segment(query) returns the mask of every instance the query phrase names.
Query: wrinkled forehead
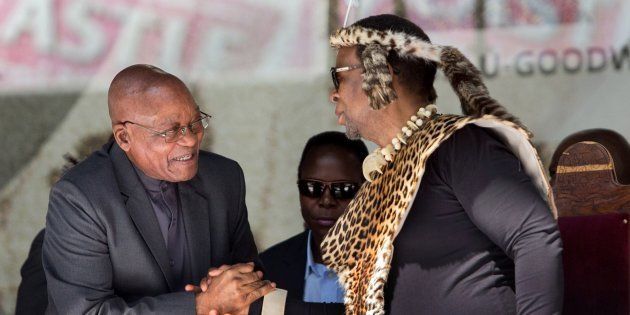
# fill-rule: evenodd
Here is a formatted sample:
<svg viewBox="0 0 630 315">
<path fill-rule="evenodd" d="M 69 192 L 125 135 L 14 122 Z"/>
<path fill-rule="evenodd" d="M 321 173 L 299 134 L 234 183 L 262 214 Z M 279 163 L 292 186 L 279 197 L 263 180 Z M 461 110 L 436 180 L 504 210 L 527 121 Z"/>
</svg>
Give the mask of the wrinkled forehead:
<svg viewBox="0 0 630 315">
<path fill-rule="evenodd" d="M 160 100 L 168 100 L 172 101 L 177 100 L 184 104 L 187 103 L 195 103 L 191 93 L 188 89 L 185 84 L 180 81 L 161 81 L 146 87 L 142 92 L 140 96 L 150 102 L 154 102 Z"/>
<path fill-rule="evenodd" d="M 134 116 L 140 116 L 151 117 L 155 120 L 177 120 L 181 117 L 185 117 L 194 116 L 200 110 L 188 89 L 182 84 L 167 84 L 157 84 L 149 87 L 138 93 L 132 93 L 121 96 L 122 114 L 127 117 Z"/>
</svg>

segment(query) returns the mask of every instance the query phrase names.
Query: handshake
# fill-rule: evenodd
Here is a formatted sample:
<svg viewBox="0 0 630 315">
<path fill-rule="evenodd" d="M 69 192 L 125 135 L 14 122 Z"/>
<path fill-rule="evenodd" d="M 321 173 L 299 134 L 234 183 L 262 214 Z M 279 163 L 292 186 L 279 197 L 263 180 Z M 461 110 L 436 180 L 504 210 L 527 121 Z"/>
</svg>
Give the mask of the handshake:
<svg viewBox="0 0 630 315">
<path fill-rule="evenodd" d="M 189 292 L 195 292 L 196 313 L 207 315 L 223 315 L 227 314 L 236 315 L 248 314 L 250 304 L 276 289 L 275 288 L 276 284 L 267 280 L 262 280 L 263 272 L 254 270 L 254 263 L 243 263 L 245 264 L 223 265 L 218 268 L 209 268 L 207 276 L 203 278 L 198 286 L 190 284 L 185 286 L 185 290 Z"/>
</svg>

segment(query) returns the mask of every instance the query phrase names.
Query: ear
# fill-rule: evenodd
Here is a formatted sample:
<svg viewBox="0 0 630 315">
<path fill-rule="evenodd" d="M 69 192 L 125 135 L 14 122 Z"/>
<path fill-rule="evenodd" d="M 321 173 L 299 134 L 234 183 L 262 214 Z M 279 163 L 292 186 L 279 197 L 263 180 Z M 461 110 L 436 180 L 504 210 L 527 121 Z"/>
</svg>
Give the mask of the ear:
<svg viewBox="0 0 630 315">
<path fill-rule="evenodd" d="M 391 83 L 392 88 L 396 91 L 399 89 L 399 85 L 398 80 L 399 82 L 398 75 L 400 74 L 400 70 L 392 66 L 388 63 L 387 66 L 392 79 L 392 85 Z"/>
<path fill-rule="evenodd" d="M 401 71 L 400 68 L 392 66 L 391 64 L 387 63 L 388 68 L 389 72 L 392 77 L 393 80 L 397 79 L 398 75 L 400 75 Z"/>
<path fill-rule="evenodd" d="M 387 63 L 387 65 L 389 72 L 392 77 L 395 77 L 393 76 L 399 74 L 399 70 L 394 69 L 391 65 L 392 64 Z"/>
<path fill-rule="evenodd" d="M 127 130 L 123 124 L 117 124 L 112 127 L 113 132 L 113 135 L 117 143 L 121 148 L 125 152 L 129 151 L 130 147 L 130 142 L 129 135 Z"/>
</svg>

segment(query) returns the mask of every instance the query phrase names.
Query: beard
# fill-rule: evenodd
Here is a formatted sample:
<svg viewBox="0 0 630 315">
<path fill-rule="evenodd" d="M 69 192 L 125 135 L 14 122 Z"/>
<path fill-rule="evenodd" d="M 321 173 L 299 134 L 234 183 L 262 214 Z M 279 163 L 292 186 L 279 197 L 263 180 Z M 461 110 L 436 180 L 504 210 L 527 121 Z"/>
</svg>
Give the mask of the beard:
<svg viewBox="0 0 630 315">
<path fill-rule="evenodd" d="M 346 131 L 346 137 L 351 140 L 357 140 L 361 139 L 361 135 L 359 131 L 358 126 L 351 121 L 347 120 L 347 116 L 346 118 L 346 125 L 345 123 Z"/>
</svg>

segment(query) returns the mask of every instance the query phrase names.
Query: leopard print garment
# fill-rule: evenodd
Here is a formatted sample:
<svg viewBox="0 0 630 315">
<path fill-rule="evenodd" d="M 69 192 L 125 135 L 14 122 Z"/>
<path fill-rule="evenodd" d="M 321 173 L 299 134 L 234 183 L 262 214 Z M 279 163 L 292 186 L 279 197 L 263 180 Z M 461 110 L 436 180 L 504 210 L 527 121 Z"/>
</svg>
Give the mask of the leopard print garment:
<svg viewBox="0 0 630 315">
<path fill-rule="evenodd" d="M 382 175 L 377 175 L 373 182 L 364 184 L 345 212 L 328 233 L 321 246 L 323 259 L 326 265 L 337 273 L 346 293 L 344 301 L 346 306 L 346 314 L 384 314 L 384 289 L 390 269 L 390 264 L 393 254 L 393 243 L 405 220 L 417 193 L 427 160 L 440 144 L 451 136 L 454 132 L 470 123 L 493 129 L 520 160 L 525 170 L 549 204 L 555 217 L 555 207 L 546 177 L 537 154 L 530 142 L 526 131 L 513 122 L 507 121 L 488 115 L 479 118 L 450 115 L 440 115 L 425 124 L 408 139 L 408 143 L 395 155 L 394 160 L 385 167 Z"/>
</svg>

